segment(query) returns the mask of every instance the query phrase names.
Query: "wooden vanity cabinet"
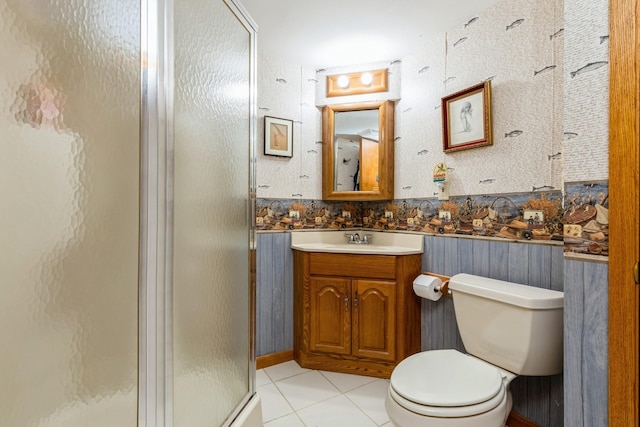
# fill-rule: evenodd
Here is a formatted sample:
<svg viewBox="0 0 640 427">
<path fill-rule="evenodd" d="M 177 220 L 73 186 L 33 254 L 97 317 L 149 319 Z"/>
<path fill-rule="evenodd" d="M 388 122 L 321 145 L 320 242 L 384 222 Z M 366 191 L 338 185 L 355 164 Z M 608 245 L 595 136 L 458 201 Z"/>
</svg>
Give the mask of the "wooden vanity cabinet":
<svg viewBox="0 0 640 427">
<path fill-rule="evenodd" d="M 412 292 L 412 282 L 420 273 L 421 255 L 377 255 L 307 252 L 294 250 L 294 357 L 301 367 L 332 371 L 361 374 L 388 378 L 396 364 L 408 356 L 420 350 L 420 299 Z"/>
</svg>

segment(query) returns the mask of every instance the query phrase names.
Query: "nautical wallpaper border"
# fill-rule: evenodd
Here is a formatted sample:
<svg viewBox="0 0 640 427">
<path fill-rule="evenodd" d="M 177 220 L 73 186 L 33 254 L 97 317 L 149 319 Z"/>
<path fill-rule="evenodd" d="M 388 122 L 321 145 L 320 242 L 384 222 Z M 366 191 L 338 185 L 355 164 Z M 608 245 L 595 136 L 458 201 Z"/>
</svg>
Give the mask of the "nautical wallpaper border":
<svg viewBox="0 0 640 427">
<path fill-rule="evenodd" d="M 451 197 L 449 201 L 440 201 L 435 198 L 398 199 L 390 201 L 370 202 L 308 200 L 302 199 L 258 199 L 256 203 L 256 228 L 258 232 L 312 230 L 335 230 L 357 228 L 465 236 L 479 236 L 538 242 L 564 242 L 565 252 L 608 256 L 608 181 L 567 183 L 564 196 L 561 191 L 552 191 Z M 527 217 L 527 212 L 540 212 L 541 219 L 540 224 Z"/>
</svg>

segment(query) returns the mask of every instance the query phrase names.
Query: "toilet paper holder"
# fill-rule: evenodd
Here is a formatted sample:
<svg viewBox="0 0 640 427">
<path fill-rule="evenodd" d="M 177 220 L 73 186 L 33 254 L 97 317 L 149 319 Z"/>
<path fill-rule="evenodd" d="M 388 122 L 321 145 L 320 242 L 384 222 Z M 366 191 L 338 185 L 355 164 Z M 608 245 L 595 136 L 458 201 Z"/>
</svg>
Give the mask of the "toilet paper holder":
<svg viewBox="0 0 640 427">
<path fill-rule="evenodd" d="M 423 272 L 424 275 L 427 275 L 436 277 L 441 280 L 442 284 L 440 286 L 436 286 L 435 290 L 440 292 L 445 296 L 451 297 L 451 292 L 448 287 L 450 279 L 450 276 L 447 276 L 434 273 L 430 272 Z"/>
</svg>

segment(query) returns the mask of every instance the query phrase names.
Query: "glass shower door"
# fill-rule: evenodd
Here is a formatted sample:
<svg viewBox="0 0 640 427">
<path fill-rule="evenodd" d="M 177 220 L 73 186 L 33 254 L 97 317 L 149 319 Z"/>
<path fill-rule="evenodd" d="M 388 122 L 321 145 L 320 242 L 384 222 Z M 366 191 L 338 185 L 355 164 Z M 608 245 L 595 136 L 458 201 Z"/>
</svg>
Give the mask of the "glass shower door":
<svg viewBox="0 0 640 427">
<path fill-rule="evenodd" d="M 0 0 L 0 235 L 0 426 L 74 427 L 78 426 L 131 427 L 137 426 L 138 368 L 138 282 L 140 83 L 140 4 L 139 0 L 91 1 Z"/>
<path fill-rule="evenodd" d="M 174 3 L 174 51 L 175 55 L 174 138 L 173 321 L 173 418 L 175 427 L 215 426 L 222 425 L 232 417 L 236 408 L 250 397 L 253 369 L 250 358 L 250 318 L 251 302 L 249 282 L 250 226 L 249 203 L 251 142 L 251 71 L 252 35 L 236 14 L 236 10 L 221 0 L 189 0 Z"/>
</svg>

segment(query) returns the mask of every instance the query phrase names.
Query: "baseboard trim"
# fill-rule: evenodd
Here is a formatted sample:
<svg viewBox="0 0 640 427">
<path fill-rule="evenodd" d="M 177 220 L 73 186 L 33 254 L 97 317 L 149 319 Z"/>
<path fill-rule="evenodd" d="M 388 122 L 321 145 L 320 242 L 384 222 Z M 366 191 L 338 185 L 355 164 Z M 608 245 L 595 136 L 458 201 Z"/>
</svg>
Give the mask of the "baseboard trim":
<svg viewBox="0 0 640 427">
<path fill-rule="evenodd" d="M 539 427 L 537 424 L 516 413 L 512 412 L 508 416 L 507 423 L 508 427 Z"/>
<path fill-rule="evenodd" d="M 261 369 L 281 363 L 289 361 L 294 360 L 294 353 L 293 349 L 283 351 L 256 357 L 256 369 Z"/>
</svg>

